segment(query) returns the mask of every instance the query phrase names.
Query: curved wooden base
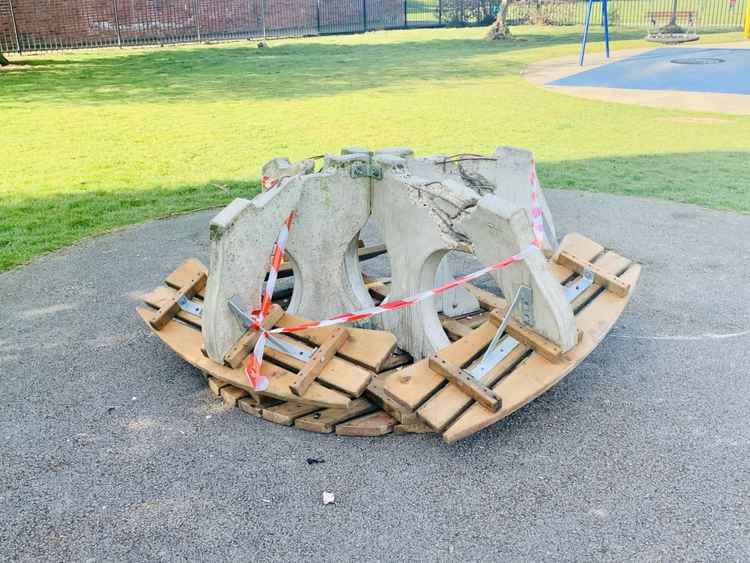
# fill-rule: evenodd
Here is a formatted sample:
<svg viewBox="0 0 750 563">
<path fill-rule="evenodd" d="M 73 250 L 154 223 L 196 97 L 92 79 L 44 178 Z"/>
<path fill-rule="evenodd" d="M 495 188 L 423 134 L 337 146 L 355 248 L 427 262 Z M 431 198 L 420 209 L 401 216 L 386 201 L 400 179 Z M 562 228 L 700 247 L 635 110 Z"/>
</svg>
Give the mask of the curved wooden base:
<svg viewBox="0 0 750 563">
<path fill-rule="evenodd" d="M 290 391 L 301 365 L 272 356 L 263 365 L 263 374 L 270 380 L 269 389 L 258 394 L 249 386 L 242 367 L 233 368 L 217 363 L 202 354 L 201 318 L 181 310 L 158 331 L 151 324 L 158 310 L 178 293 L 183 279 L 190 279 L 195 270 L 206 269 L 198 261 L 188 261 L 168 277 L 165 284 L 144 297 L 148 307 L 138 308 L 138 313 L 150 329 L 171 349 L 206 375 L 212 391 L 228 405 L 272 422 L 315 432 L 355 436 L 378 436 L 396 432 L 440 432 L 447 443 L 455 442 L 499 421 L 533 400 L 557 383 L 587 357 L 612 328 L 630 299 L 640 275 L 642 267 L 575 233 L 562 242 L 561 249 L 568 254 L 568 262 L 550 260 L 550 269 L 565 286 L 581 280 L 570 256 L 587 263 L 596 273 L 593 284 L 572 301 L 580 342 L 560 358 L 554 359 L 531 347 L 533 343 L 520 341 L 504 359 L 484 375 L 479 382 L 499 398 L 503 406 L 494 412 L 478 403 L 461 388 L 430 368 L 428 358 L 394 370 L 405 358 L 391 354 L 396 341 L 390 333 L 351 328 L 351 339 L 301 398 Z M 490 343 L 498 327 L 484 313 L 464 319 L 444 319 L 444 327 L 454 342 L 439 351 L 438 357 L 461 369 L 470 369 Z M 503 299 L 485 291 L 469 287 L 484 309 L 493 311 L 506 307 Z M 295 345 L 312 349 L 324 335 L 311 332 Z M 280 324 L 299 322 L 292 315 L 286 315 Z"/>
</svg>

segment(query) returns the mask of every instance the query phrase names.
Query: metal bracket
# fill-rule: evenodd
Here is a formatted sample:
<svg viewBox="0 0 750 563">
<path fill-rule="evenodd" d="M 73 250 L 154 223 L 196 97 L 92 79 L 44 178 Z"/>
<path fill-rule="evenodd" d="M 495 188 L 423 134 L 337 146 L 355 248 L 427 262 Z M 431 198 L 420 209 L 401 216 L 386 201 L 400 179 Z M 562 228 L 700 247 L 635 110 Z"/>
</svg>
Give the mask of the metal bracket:
<svg viewBox="0 0 750 563">
<path fill-rule="evenodd" d="M 184 311 L 199 317 L 203 315 L 202 314 L 203 306 L 196 303 L 192 301 L 183 295 L 176 301 L 178 306 Z"/>
<path fill-rule="evenodd" d="M 571 302 L 592 285 L 594 280 L 594 275 L 592 270 L 588 267 L 583 270 L 581 277 L 573 284 L 565 286 L 563 291 L 568 302 Z"/>
<path fill-rule="evenodd" d="M 361 162 L 357 162 L 353 163 L 350 169 L 351 178 L 361 178 L 365 177 L 378 180 L 383 180 L 383 171 L 381 167 L 372 164 L 372 158 L 367 163 Z"/>
<path fill-rule="evenodd" d="M 270 334 L 268 334 L 267 345 L 271 348 L 288 355 L 306 361 L 306 362 L 310 360 L 312 356 L 312 352 L 299 348 L 290 342 L 285 340 L 280 339 Z"/>
<path fill-rule="evenodd" d="M 506 338 L 502 345 L 498 346 L 498 342 L 503 335 L 510 320 L 513 312 L 515 308 L 525 302 L 531 304 L 531 289 L 527 286 L 521 286 L 518 289 L 510 305 L 506 311 L 502 321 L 481 360 L 478 365 L 467 371 L 476 379 L 479 379 L 501 361 L 518 345 L 518 341 L 511 337 Z"/>
<path fill-rule="evenodd" d="M 248 329 L 254 324 L 252 318 L 245 311 L 243 306 L 241 305 L 239 296 L 235 295 L 228 300 L 228 305 L 233 314 L 237 317 L 241 324 L 243 328 Z"/>
<path fill-rule="evenodd" d="M 517 298 L 523 322 L 528 326 L 534 326 L 533 298 L 533 294 L 530 287 L 526 286 L 520 286 L 517 291 L 514 300 L 514 304 Z M 512 312 L 512 308 L 508 310 Z"/>
</svg>

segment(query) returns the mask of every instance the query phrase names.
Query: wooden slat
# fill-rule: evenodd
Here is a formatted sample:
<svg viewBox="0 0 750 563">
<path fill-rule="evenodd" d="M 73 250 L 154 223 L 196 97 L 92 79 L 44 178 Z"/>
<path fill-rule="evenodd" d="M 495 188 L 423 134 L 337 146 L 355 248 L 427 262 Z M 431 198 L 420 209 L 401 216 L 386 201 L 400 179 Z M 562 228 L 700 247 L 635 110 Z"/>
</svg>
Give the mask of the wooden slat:
<svg viewBox="0 0 750 563">
<path fill-rule="evenodd" d="M 496 412 L 501 406 L 501 400 L 489 389 L 467 372 L 436 355 L 433 355 L 428 358 L 428 364 L 431 369 L 442 376 L 455 385 L 465 394 L 492 412 Z"/>
<path fill-rule="evenodd" d="M 413 363 L 413 359 L 409 353 L 403 351 L 399 353 L 394 353 L 390 355 L 388 359 L 382 364 L 380 369 L 381 373 L 400 367 Z"/>
<path fill-rule="evenodd" d="M 629 291 L 629 286 L 622 280 L 616 276 L 611 275 L 591 263 L 565 251 L 560 251 L 556 257 L 556 262 L 565 267 L 578 274 L 582 274 L 588 267 L 593 275 L 594 282 L 621 297 L 626 296 Z"/>
<path fill-rule="evenodd" d="M 452 319 L 447 318 L 440 321 L 443 327 L 443 328 L 449 337 L 454 341 L 468 335 L 473 329 L 468 325 Z"/>
<path fill-rule="evenodd" d="M 177 302 L 184 298 L 191 299 L 200 291 L 204 290 L 207 280 L 207 274 L 204 272 L 200 272 L 186 281 L 185 285 L 181 287 L 175 296 L 171 301 L 164 302 L 155 315 L 150 321 L 151 326 L 158 331 L 171 320 L 181 308 Z"/>
<path fill-rule="evenodd" d="M 337 327 L 330 335 L 328 339 L 321 344 L 314 352 L 307 362 L 298 373 L 297 377 L 290 387 L 291 392 L 300 397 L 304 396 L 311 385 L 333 358 L 336 353 L 348 338 L 348 332 L 345 328 Z"/>
<path fill-rule="evenodd" d="M 260 334 L 260 331 L 248 329 L 240 337 L 228 352 L 224 355 L 224 362 L 230 367 L 235 368 L 239 366 L 248 355 L 255 345 Z M 271 330 L 286 312 L 277 304 L 273 304 L 262 324 L 263 330 Z"/>
<path fill-rule="evenodd" d="M 209 389 L 216 397 L 220 397 L 220 392 L 223 387 L 230 384 L 225 381 L 221 380 L 214 377 L 209 377 L 207 381 Z"/>
<path fill-rule="evenodd" d="M 360 397 L 371 380 L 373 373 L 365 368 L 338 357 L 333 357 L 323 368 L 318 377 L 319 382 L 343 392 L 352 397 Z M 306 365 L 305 361 L 276 350 L 266 345 L 264 355 L 278 363 L 296 370 L 301 370 Z M 292 343 L 297 347 L 312 353 L 314 349 L 302 342 L 284 334 L 276 334 L 276 338 Z M 289 390 L 292 397 L 296 396 Z"/>
<path fill-rule="evenodd" d="M 143 300 L 146 304 L 157 309 L 161 308 L 164 304 L 173 301 L 179 291 L 171 287 L 164 286 L 160 286 L 144 295 Z M 181 309 L 176 312 L 176 318 L 194 325 L 201 328 L 201 318 Z"/>
<path fill-rule="evenodd" d="M 242 389 L 229 385 L 228 385 L 221 388 L 220 393 L 222 400 L 226 406 L 234 408 L 237 404 L 238 400 L 239 400 L 250 395 L 246 390 Z"/>
<path fill-rule="evenodd" d="M 382 411 L 363 416 L 337 425 L 335 434 L 345 436 L 380 436 L 391 433 L 395 424 L 395 420 L 389 415 Z"/>
<path fill-rule="evenodd" d="M 589 262 L 592 261 L 604 251 L 604 247 L 598 243 L 578 233 L 569 233 L 564 237 L 559 246 L 558 253 L 562 251 L 569 253 Z M 555 255 L 550 262 L 555 263 Z"/>
<path fill-rule="evenodd" d="M 447 385 L 421 406 L 418 412 L 419 417 L 437 431 L 442 431 L 465 410 L 474 402 L 454 385 Z M 492 386 L 525 356 L 530 352 L 530 348 L 518 344 L 506 358 L 481 378 L 481 382 L 488 386 Z M 597 266 L 613 273 L 620 274 L 630 265 L 631 261 L 612 252 L 607 252 L 596 259 Z M 590 300 L 598 290 L 598 286 L 593 285 L 576 298 L 572 303 L 574 311 Z M 569 275 L 563 272 L 560 277 L 564 279 Z"/>
<path fill-rule="evenodd" d="M 316 411 L 320 409 L 314 406 L 293 402 L 287 402 L 282 404 L 264 409 L 262 412 L 262 418 L 271 422 L 287 426 L 291 426 L 297 418 L 301 417 Z"/>
<path fill-rule="evenodd" d="M 388 358 L 396 346 L 396 338 L 392 333 L 384 331 L 354 328 L 347 326 L 349 337 L 345 344 L 338 350 L 338 355 L 368 368 L 376 372 L 380 371 L 382 365 Z M 308 341 L 319 347 L 329 336 L 336 327 L 332 326 L 306 330 L 295 333 L 295 335 Z M 307 322 L 304 318 L 288 313 L 279 321 L 278 326 L 287 327 Z"/>
<path fill-rule="evenodd" d="M 202 337 L 199 331 L 177 321 L 171 321 L 162 330 L 154 332 L 164 343 L 187 362 L 217 378 L 247 391 L 252 395 L 257 396 L 256 392 L 252 389 L 242 368 L 233 369 L 227 366 L 212 361 L 201 353 Z M 262 394 L 285 400 L 301 400 L 289 392 L 289 386 L 295 377 L 294 373 L 264 361 L 261 368 L 261 374 L 269 379 L 269 387 Z M 350 397 L 314 382 L 303 401 L 322 407 L 337 407 L 348 408 L 350 404 Z M 137 312 L 147 324 L 154 314 L 153 311 L 138 307 Z"/>
<path fill-rule="evenodd" d="M 200 273 L 204 273 L 208 274 L 208 269 L 198 259 L 187 259 L 180 266 L 166 277 L 165 282 L 168 285 L 174 288 L 179 289 L 185 286 L 188 282 L 188 280 Z M 201 298 L 205 298 L 205 287 L 196 294 Z"/>
<path fill-rule="evenodd" d="M 281 401 L 268 397 L 262 397 L 258 400 L 251 397 L 240 398 L 237 404 L 238 408 L 244 412 L 253 416 L 261 417 L 264 409 L 272 407 L 281 404 Z"/>
<path fill-rule="evenodd" d="M 396 424 L 393 429 L 394 433 L 434 433 L 434 430 L 424 423 L 422 422 L 417 422 L 409 424 Z"/>
<path fill-rule="evenodd" d="M 296 419 L 294 425 L 298 428 L 309 431 L 320 433 L 332 433 L 336 425 L 347 421 L 376 411 L 379 408 L 363 398 L 353 401 L 350 409 L 325 409 Z"/>
<path fill-rule="evenodd" d="M 535 332 L 515 319 L 510 318 L 505 329 L 506 333 L 513 337 L 521 343 L 533 349 L 551 362 L 556 362 L 561 361 L 563 353 L 560 347 L 546 338 Z M 488 320 L 497 328 L 501 326 L 504 314 L 502 311 L 494 310 L 490 312 Z"/>
<path fill-rule="evenodd" d="M 506 300 L 488 291 L 468 283 L 464 285 L 464 286 L 467 291 L 476 298 L 482 308 L 486 310 L 498 309 L 503 310 L 508 306 Z"/>
<path fill-rule="evenodd" d="M 496 413 L 490 413 L 478 404 L 474 404 L 453 423 L 443 434 L 444 439 L 450 443 L 466 437 L 504 418 L 543 393 L 555 384 L 591 353 L 598 344 L 606 335 L 620 316 L 628 302 L 640 274 L 641 266 L 636 264 L 631 266 L 622 276 L 623 280 L 631 285 L 631 291 L 625 299 L 610 292 L 603 292 L 577 315 L 576 319 L 578 328 L 582 331 L 582 341 L 566 354 L 565 360 L 556 364 L 551 363 L 538 354 L 533 353 L 493 387 L 494 392 L 503 399 L 503 407 Z"/>
<path fill-rule="evenodd" d="M 397 377 L 400 371 L 395 369 L 390 371 L 381 373 L 375 375 L 365 391 L 365 395 L 369 400 L 377 405 L 396 419 L 399 423 L 406 424 L 416 423 L 418 420 L 415 412 L 407 409 L 385 393 L 384 385 L 388 378 L 393 376 Z"/>
</svg>

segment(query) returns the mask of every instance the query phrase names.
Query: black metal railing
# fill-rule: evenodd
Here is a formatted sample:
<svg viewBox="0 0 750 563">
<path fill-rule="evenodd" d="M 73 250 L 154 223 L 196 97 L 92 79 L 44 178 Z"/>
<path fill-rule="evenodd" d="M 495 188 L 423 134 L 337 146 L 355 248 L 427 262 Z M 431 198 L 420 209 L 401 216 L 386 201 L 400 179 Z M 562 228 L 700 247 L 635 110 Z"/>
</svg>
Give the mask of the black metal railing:
<svg viewBox="0 0 750 563">
<path fill-rule="evenodd" d="M 16 52 L 107 46 L 157 44 L 243 38 L 254 39 L 352 33 L 384 29 L 479 25 L 489 25 L 499 9 L 500 0 L 46 0 L 0 0 L 0 51 Z M 511 24 L 573 25 L 583 23 L 586 0 L 518 0 L 511 4 L 508 17 Z M 748 0 L 679 0 L 679 11 L 692 13 L 698 29 L 741 29 Z M 652 13 L 669 12 L 673 0 L 609 0 L 610 25 L 647 28 L 652 26 Z M 594 23 L 598 23 L 598 10 L 594 10 Z"/>
</svg>

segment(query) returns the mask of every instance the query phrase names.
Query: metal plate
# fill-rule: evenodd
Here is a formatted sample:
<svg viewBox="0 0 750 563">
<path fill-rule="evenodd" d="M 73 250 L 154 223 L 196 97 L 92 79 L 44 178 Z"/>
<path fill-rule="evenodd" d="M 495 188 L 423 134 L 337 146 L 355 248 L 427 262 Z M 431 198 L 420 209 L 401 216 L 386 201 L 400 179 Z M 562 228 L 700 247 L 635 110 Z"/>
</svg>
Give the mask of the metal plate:
<svg viewBox="0 0 750 563">
<path fill-rule="evenodd" d="M 280 339 L 269 334 L 267 341 L 268 346 L 278 351 L 288 355 L 308 362 L 312 357 L 312 353 L 306 350 L 299 348 L 288 341 Z"/>
<path fill-rule="evenodd" d="M 188 299 L 184 295 L 181 298 L 177 300 L 177 304 L 182 310 L 199 317 L 202 316 L 202 306 Z"/>
</svg>

